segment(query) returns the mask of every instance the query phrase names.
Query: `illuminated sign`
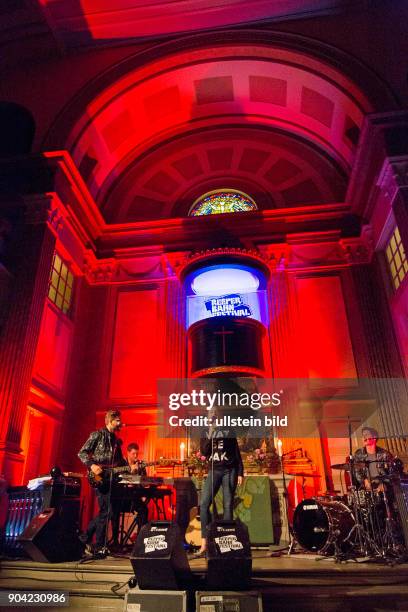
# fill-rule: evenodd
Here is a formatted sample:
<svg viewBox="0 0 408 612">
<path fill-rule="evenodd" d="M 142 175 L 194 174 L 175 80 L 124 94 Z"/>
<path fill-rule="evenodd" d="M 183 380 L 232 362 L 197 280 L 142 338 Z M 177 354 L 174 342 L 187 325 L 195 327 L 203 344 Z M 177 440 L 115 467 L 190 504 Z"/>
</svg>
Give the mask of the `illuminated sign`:
<svg viewBox="0 0 408 612">
<path fill-rule="evenodd" d="M 186 294 L 186 324 L 188 328 L 196 322 L 211 318 L 218 317 L 251 318 L 260 322 L 267 326 L 269 322 L 267 302 L 266 281 L 264 273 L 255 267 L 247 264 L 225 262 L 203 266 L 190 272 L 183 281 Z"/>
<path fill-rule="evenodd" d="M 191 283 L 191 288 L 194 294 L 208 297 L 225 293 L 229 294 L 231 292 L 246 293 L 258 290 L 260 282 L 258 277 L 253 270 L 239 268 L 236 266 L 219 265 L 210 267 L 195 273 Z"/>
<path fill-rule="evenodd" d="M 205 306 L 211 317 L 220 316 L 249 317 L 253 314 L 248 304 L 245 304 L 241 295 L 237 294 L 231 294 L 220 297 L 215 297 L 204 301 Z"/>
</svg>

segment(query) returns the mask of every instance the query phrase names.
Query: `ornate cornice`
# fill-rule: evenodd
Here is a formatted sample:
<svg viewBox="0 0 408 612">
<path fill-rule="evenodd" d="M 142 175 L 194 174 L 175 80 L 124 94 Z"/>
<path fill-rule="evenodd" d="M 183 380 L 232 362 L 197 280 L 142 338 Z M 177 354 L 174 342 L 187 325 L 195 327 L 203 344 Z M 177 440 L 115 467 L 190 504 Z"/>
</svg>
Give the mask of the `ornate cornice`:
<svg viewBox="0 0 408 612">
<path fill-rule="evenodd" d="M 285 270 L 288 264 L 290 256 L 291 250 L 290 246 L 284 242 L 283 244 L 263 245 L 260 248 L 260 250 L 268 267 L 271 272 L 277 272 Z"/>
<path fill-rule="evenodd" d="M 171 253 L 165 255 L 175 273 L 180 277 L 184 276 L 189 269 L 196 264 L 202 262 L 210 262 L 216 259 L 235 259 L 246 260 L 259 265 L 263 268 L 269 268 L 268 261 L 258 249 L 250 249 L 235 247 L 218 247 L 220 248 L 204 249 L 199 251 Z"/>
<path fill-rule="evenodd" d="M 83 272 L 89 284 L 104 284 L 112 282 L 118 273 L 118 261 L 113 258 L 101 260 L 97 260 L 93 252 L 89 251 L 86 257 L 83 267 Z"/>
<path fill-rule="evenodd" d="M 64 220 L 64 214 L 61 203 L 56 201 L 55 194 L 50 194 L 46 194 L 29 196 L 25 196 L 24 200 L 25 204 L 25 222 L 32 225 L 47 224 L 57 233 L 61 230 Z"/>
<path fill-rule="evenodd" d="M 340 241 L 340 246 L 344 261 L 349 264 L 368 264 L 371 260 L 372 255 L 372 251 L 366 245 L 362 243 L 360 239 L 349 239 Z"/>
<path fill-rule="evenodd" d="M 160 256 L 149 256 L 132 259 L 130 256 L 124 259 L 116 256 L 111 258 L 97 259 L 92 251 L 88 251 L 82 270 L 88 282 L 93 285 L 98 284 L 147 282 L 157 282 L 168 276 L 163 270 L 163 264 Z"/>
<path fill-rule="evenodd" d="M 388 200 L 392 202 L 399 189 L 408 187 L 408 155 L 393 157 L 387 157 L 384 162 L 376 184 L 383 196 Z"/>
</svg>

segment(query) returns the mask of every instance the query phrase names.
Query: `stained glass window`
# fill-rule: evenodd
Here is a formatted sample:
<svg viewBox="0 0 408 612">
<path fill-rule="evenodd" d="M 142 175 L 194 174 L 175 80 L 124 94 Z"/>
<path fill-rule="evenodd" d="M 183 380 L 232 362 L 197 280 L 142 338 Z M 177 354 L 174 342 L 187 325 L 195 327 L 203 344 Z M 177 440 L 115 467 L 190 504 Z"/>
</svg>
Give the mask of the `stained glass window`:
<svg viewBox="0 0 408 612">
<path fill-rule="evenodd" d="M 408 262 L 401 239 L 398 227 L 396 227 L 386 247 L 386 255 L 395 291 L 399 286 L 408 272 Z"/>
<path fill-rule="evenodd" d="M 198 199 L 193 205 L 190 211 L 190 216 L 198 216 L 214 214 L 218 214 L 238 212 L 243 212 L 257 210 L 257 207 L 255 203 L 250 197 L 243 193 L 235 190 L 218 190 L 206 194 Z"/>
</svg>

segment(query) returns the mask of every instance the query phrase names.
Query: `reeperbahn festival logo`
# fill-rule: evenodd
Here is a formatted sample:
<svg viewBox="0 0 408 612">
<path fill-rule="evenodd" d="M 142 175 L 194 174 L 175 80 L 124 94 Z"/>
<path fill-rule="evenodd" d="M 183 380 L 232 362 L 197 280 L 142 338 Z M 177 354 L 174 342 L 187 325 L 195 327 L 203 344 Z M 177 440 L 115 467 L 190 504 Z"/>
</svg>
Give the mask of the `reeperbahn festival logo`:
<svg viewBox="0 0 408 612">
<path fill-rule="evenodd" d="M 248 304 L 245 304 L 241 295 L 237 294 L 229 294 L 223 296 L 210 298 L 204 302 L 205 306 L 211 317 L 220 316 L 248 317 L 252 316 L 252 312 Z"/>
</svg>

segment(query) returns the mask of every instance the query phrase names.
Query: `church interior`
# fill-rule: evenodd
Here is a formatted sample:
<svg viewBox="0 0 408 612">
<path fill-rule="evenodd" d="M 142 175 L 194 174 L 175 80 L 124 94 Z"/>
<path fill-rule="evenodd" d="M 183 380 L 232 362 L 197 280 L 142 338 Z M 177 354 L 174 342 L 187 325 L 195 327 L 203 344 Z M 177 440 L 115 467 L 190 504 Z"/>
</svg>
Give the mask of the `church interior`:
<svg viewBox="0 0 408 612">
<path fill-rule="evenodd" d="M 408 158 L 407 3 L 402 1 L 310 0 L 231 2 L 104 0 L 12 0 L 0 6 L 0 127 L 0 470 L 9 486 L 20 486 L 58 466 L 65 472 L 85 472 L 77 454 L 90 432 L 103 426 L 106 410 L 119 409 L 126 427 L 120 432 L 124 445 L 136 440 L 145 461 L 174 460 L 173 468 L 161 467 L 156 473 L 186 476 L 195 442 L 192 431 L 165 438 L 160 432 L 158 380 L 247 379 L 264 389 L 267 381 L 302 380 L 312 393 L 298 400 L 299 411 L 308 409 L 314 398 L 333 409 L 338 429 L 332 435 L 319 421 L 317 435 L 272 430 L 259 443 L 276 456 L 285 453 L 295 499 L 341 488 L 339 471 L 330 469 L 361 446 L 362 404 L 371 404 L 382 445 L 406 463 L 408 426 Z M 363 380 L 376 380 L 378 396 L 349 399 Z M 84 520 L 93 513 L 93 496 L 84 479 L 82 490 Z M 251 446 L 246 455 L 246 473 L 256 473 Z M 345 392 L 334 400 L 324 395 L 334 385 Z"/>
</svg>

